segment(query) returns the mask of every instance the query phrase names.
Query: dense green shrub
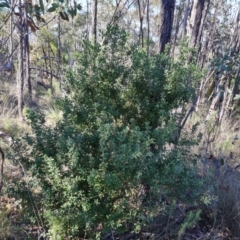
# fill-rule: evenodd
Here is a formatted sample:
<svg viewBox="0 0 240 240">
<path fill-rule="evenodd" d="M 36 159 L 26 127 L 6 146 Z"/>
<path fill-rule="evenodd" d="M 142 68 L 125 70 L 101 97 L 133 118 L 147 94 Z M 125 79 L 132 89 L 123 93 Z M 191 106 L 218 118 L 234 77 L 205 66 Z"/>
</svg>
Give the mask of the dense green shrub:
<svg viewBox="0 0 240 240">
<path fill-rule="evenodd" d="M 139 224 L 157 213 L 156 208 L 161 208 L 160 202 L 164 199 L 177 199 L 193 192 L 198 183 L 194 180 L 194 171 L 191 161 L 177 148 L 169 148 L 178 135 L 178 128 L 173 110 L 179 107 L 184 107 L 193 96 L 195 86 L 200 76 L 199 70 L 193 65 L 186 66 L 184 60 L 175 62 L 164 55 L 155 55 L 149 56 L 144 52 L 129 44 L 126 32 L 116 27 L 109 28 L 105 38 L 105 45 L 93 44 L 89 42 L 83 42 L 82 50 L 77 57 L 78 61 L 76 69 L 67 73 L 65 88 L 66 93 L 64 98 L 59 100 L 59 106 L 63 113 L 63 119 L 53 128 L 46 126 L 44 118 L 40 113 L 30 112 L 28 117 L 33 131 L 33 135 L 28 135 L 22 140 L 22 144 L 27 143 L 30 148 L 30 152 L 21 155 L 21 163 L 38 180 L 42 190 L 44 206 L 44 214 L 52 235 L 74 237 L 90 230 L 108 231 L 112 229 L 121 231 L 127 227 L 129 223 L 133 223 L 135 230 L 139 230 Z"/>
</svg>

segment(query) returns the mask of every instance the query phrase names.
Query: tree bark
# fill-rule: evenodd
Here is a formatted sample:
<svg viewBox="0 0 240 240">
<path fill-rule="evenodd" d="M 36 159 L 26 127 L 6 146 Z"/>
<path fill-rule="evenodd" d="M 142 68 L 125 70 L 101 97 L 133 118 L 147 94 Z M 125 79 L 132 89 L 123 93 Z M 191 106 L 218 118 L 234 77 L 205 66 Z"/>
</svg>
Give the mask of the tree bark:
<svg viewBox="0 0 240 240">
<path fill-rule="evenodd" d="M 29 31 L 27 21 L 28 17 L 27 16 L 27 4 L 28 4 L 26 0 L 25 1 L 23 11 L 24 11 L 23 16 L 23 20 L 24 38 L 24 43 L 25 61 L 25 81 L 27 82 L 28 88 L 28 96 L 31 101 L 32 99 L 32 87 L 31 83 L 30 68 L 30 59 L 29 42 Z"/>
<path fill-rule="evenodd" d="M 9 56 L 10 54 L 9 60 L 11 67 L 11 73 L 9 78 L 12 79 L 13 75 L 13 69 L 14 71 L 13 64 L 13 15 L 15 2 L 13 1 L 11 1 L 11 5 L 10 10 L 11 13 L 10 18 L 10 24 L 9 31 L 10 29 L 9 45 L 8 44 L 9 48 Z"/>
<path fill-rule="evenodd" d="M 22 113 L 23 109 L 23 88 L 24 82 L 23 59 L 23 19 L 22 4 L 21 0 L 19 0 L 19 19 L 18 23 L 19 33 L 19 38 L 18 57 L 18 76 L 17 80 L 18 90 L 18 114 L 21 120 L 23 117 Z"/>
<path fill-rule="evenodd" d="M 215 10 L 213 15 L 213 19 L 211 23 L 211 27 L 208 34 L 208 39 L 207 44 L 208 56 L 211 51 L 213 54 L 213 57 L 215 57 L 214 54 L 218 52 L 217 49 L 218 46 L 216 45 L 214 45 L 214 36 L 216 32 L 217 26 L 216 27 L 217 23 L 217 18 L 218 12 L 223 2 L 223 0 L 219 0 L 217 3 L 217 7 L 216 5 Z"/>
<path fill-rule="evenodd" d="M 86 19 L 86 23 L 87 29 L 86 32 L 88 41 L 89 39 L 89 0 L 86 1 L 87 6 Z M 76 52 L 76 48 L 75 46 L 75 50 Z"/>
<path fill-rule="evenodd" d="M 60 74 L 61 68 L 61 20 L 59 15 L 58 18 L 58 50 L 57 48 L 58 56 L 58 60 L 57 75 L 60 76 L 61 76 L 61 72 Z M 60 90 L 61 88 L 61 78 L 60 80 Z"/>
<path fill-rule="evenodd" d="M 92 38 L 96 43 L 97 39 L 97 12 L 98 4 L 98 0 L 93 0 L 92 5 L 92 27 L 91 32 Z"/>
<path fill-rule="evenodd" d="M 202 18 L 204 7 L 204 0 L 194 0 L 191 12 L 191 14 L 188 26 L 189 44 L 190 48 L 195 47 L 198 42 L 197 41 L 199 38 L 199 34 L 201 33 L 200 28 Z"/>
<path fill-rule="evenodd" d="M 234 49 L 235 51 L 239 51 L 238 47 L 239 45 L 239 31 L 240 25 L 239 27 L 240 15 L 240 5 L 239 3 L 238 10 L 238 11 L 234 25 L 234 29 L 232 37 L 230 43 L 230 48 Z"/>
<path fill-rule="evenodd" d="M 189 15 L 190 7 L 190 0 L 186 0 L 185 4 L 184 15 L 183 21 L 182 32 L 182 38 L 181 36 L 182 41 L 183 41 L 186 35 L 187 31 L 187 20 Z"/>
<path fill-rule="evenodd" d="M 144 39 L 143 24 L 143 16 L 141 8 L 140 0 L 137 1 L 138 3 L 139 19 L 140 26 L 139 41 L 139 46 L 141 43 L 141 47 L 144 48 Z"/>
<path fill-rule="evenodd" d="M 158 52 L 160 53 L 164 52 L 165 46 L 170 42 L 171 38 L 171 34 L 174 16 L 175 2 L 175 0 L 161 0 L 160 3 L 160 11 L 161 9 L 160 18 L 159 33 Z"/>
<path fill-rule="evenodd" d="M 204 2 L 204 6 L 202 14 L 201 22 L 199 28 L 197 37 L 196 42 L 197 44 L 201 44 L 202 36 L 203 34 L 204 24 L 206 20 L 206 17 L 209 11 L 210 0 L 205 0 Z"/>
<path fill-rule="evenodd" d="M 50 44 L 48 41 L 48 54 L 49 58 L 48 58 L 50 73 L 50 84 L 52 88 L 50 89 L 53 89 L 52 85 L 53 79 L 52 65 L 52 61 L 50 56 L 51 54 L 50 48 Z"/>
<path fill-rule="evenodd" d="M 202 68 L 204 67 L 206 56 L 206 45 L 203 45 L 202 41 L 204 33 L 204 26 L 206 19 L 207 15 L 209 11 L 210 0 L 206 0 L 204 4 L 204 9 L 202 14 L 201 25 L 200 23 L 199 33 L 197 37 L 197 44 L 199 44 L 198 53 L 198 65 Z M 205 33 L 205 37 L 207 37 L 206 35 Z"/>
<path fill-rule="evenodd" d="M 147 54 L 149 57 L 149 48 L 150 46 L 149 47 L 150 43 L 150 19 L 149 14 L 150 4 L 150 0 L 147 0 Z"/>
<path fill-rule="evenodd" d="M 171 57 L 174 58 L 175 54 L 175 50 L 180 27 L 182 14 L 183 12 L 183 7 L 181 6 L 179 6 L 177 10 L 176 8 L 175 15 L 175 17 L 173 23 L 173 29 L 171 45 Z"/>
<path fill-rule="evenodd" d="M 206 118 L 206 122 L 207 121 L 211 118 L 214 113 L 216 113 L 216 121 L 219 117 L 219 111 L 216 110 L 220 107 L 218 106 L 221 101 L 223 101 L 224 97 L 225 85 L 226 80 L 224 78 L 224 76 L 223 76 L 219 83 L 217 87 L 217 91 L 215 96 L 213 98 L 208 114 Z"/>
</svg>

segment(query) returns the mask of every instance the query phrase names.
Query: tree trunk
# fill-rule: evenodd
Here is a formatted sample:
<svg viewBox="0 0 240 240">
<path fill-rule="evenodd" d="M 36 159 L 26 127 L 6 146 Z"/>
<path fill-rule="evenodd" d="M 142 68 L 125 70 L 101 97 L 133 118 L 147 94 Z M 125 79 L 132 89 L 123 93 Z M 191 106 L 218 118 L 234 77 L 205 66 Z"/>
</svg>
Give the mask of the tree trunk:
<svg viewBox="0 0 240 240">
<path fill-rule="evenodd" d="M 18 57 L 18 76 L 17 80 L 18 90 L 18 114 L 21 120 L 23 117 L 22 113 L 23 109 L 23 90 L 24 80 L 23 61 L 23 22 L 22 4 L 21 0 L 19 0 L 19 19 L 18 23 L 19 33 L 19 38 Z"/>
<path fill-rule="evenodd" d="M 175 0 L 161 0 L 160 3 L 160 11 L 161 9 L 160 16 L 159 37 L 158 50 L 159 54 L 160 53 L 164 52 L 165 46 L 166 44 L 170 42 L 171 38 L 171 34 L 174 16 L 175 2 Z"/>
<path fill-rule="evenodd" d="M 59 15 L 58 17 L 58 50 L 57 48 L 58 56 L 58 61 L 57 74 L 60 78 L 60 90 L 61 88 L 61 72 L 60 74 L 61 68 L 61 20 Z M 51 70 L 52 72 L 52 69 Z"/>
<path fill-rule="evenodd" d="M 178 9 L 176 9 L 175 13 L 175 17 L 173 23 L 173 29 L 171 45 L 171 57 L 174 58 L 175 54 L 175 50 L 180 27 L 182 14 L 183 12 L 183 6 L 179 5 Z"/>
<path fill-rule="evenodd" d="M 189 15 L 190 7 L 190 0 L 186 0 L 185 4 L 184 15 L 183 21 L 182 32 L 182 41 L 183 41 L 186 35 L 187 29 L 187 20 Z"/>
<path fill-rule="evenodd" d="M 98 0 L 93 0 L 92 5 L 92 27 L 91 32 L 92 38 L 96 43 L 97 39 L 97 12 L 98 4 Z"/>
<path fill-rule="evenodd" d="M 50 44 L 48 41 L 48 58 L 50 73 L 50 84 L 52 91 L 53 89 L 53 84 L 52 86 L 53 78 L 52 66 L 51 55 Z M 57 75 L 59 76 L 58 73 Z"/>
<path fill-rule="evenodd" d="M 204 3 L 204 8 L 202 14 L 200 26 L 198 32 L 197 38 L 196 40 L 196 44 L 201 44 L 202 37 L 203 33 L 204 24 L 206 20 L 206 17 L 209 11 L 210 0 L 205 0 Z"/>
<path fill-rule="evenodd" d="M 208 56 L 210 52 L 213 53 L 213 56 L 211 57 L 215 57 L 214 54 L 218 52 L 217 47 L 218 47 L 214 42 L 215 34 L 217 30 L 216 31 L 217 27 L 216 25 L 217 23 L 217 19 L 218 11 L 221 6 L 223 2 L 223 0 L 219 0 L 217 3 L 217 7 L 216 5 L 215 10 L 213 15 L 213 19 L 211 23 L 211 27 L 208 34 L 208 39 L 207 44 Z"/>
<path fill-rule="evenodd" d="M 147 55 L 149 55 L 149 51 L 150 39 L 150 19 L 149 14 L 150 4 L 150 0 L 147 0 Z"/>
<path fill-rule="evenodd" d="M 10 29 L 9 44 L 8 46 L 9 50 L 9 61 L 11 65 L 11 73 L 9 78 L 12 79 L 13 75 L 13 69 L 14 71 L 13 62 L 13 18 L 14 6 L 15 2 L 13 1 L 11 1 L 11 5 L 10 9 L 11 13 L 10 18 L 10 24 L 9 31 Z"/>
<path fill-rule="evenodd" d="M 87 29 L 86 32 L 88 41 L 89 39 L 89 1 L 88 0 L 86 1 L 87 3 L 86 2 L 87 6 L 86 19 L 86 23 Z"/>
<path fill-rule="evenodd" d="M 139 46 L 141 43 L 141 47 L 144 48 L 144 40 L 143 25 L 143 16 L 141 8 L 140 0 L 138 0 L 138 4 L 139 18 L 140 27 L 139 38 Z"/>
<path fill-rule="evenodd" d="M 206 43 L 203 45 L 202 41 L 204 33 L 204 26 L 206 19 L 207 15 L 209 11 L 210 0 L 206 0 L 204 4 L 204 9 L 202 14 L 201 25 L 200 23 L 199 33 L 197 37 L 197 44 L 199 44 L 198 53 L 198 65 L 202 68 L 204 67 L 206 56 Z M 208 36 L 205 35 L 206 39 Z"/>
<path fill-rule="evenodd" d="M 237 49 L 239 45 L 239 33 L 240 25 L 239 27 L 240 15 L 240 5 L 239 3 L 238 10 L 238 11 L 234 25 L 234 29 L 232 37 L 230 43 L 230 48 L 234 49 L 236 51 L 240 49 Z"/>
<path fill-rule="evenodd" d="M 198 44 L 197 40 L 199 39 L 199 36 L 201 33 L 200 27 L 203 13 L 204 7 L 204 0 L 194 0 L 191 12 L 191 14 L 188 26 L 189 42 L 189 46 L 191 47 L 195 47 L 197 43 Z"/>
<path fill-rule="evenodd" d="M 28 4 L 26 0 L 25 1 L 23 11 L 24 11 L 23 16 L 23 20 L 24 38 L 24 43 L 25 61 L 25 81 L 27 82 L 28 88 L 28 94 L 29 100 L 32 100 L 32 87 L 31 83 L 30 68 L 30 60 L 29 43 L 29 31 L 27 21 L 27 4 Z"/>
<path fill-rule="evenodd" d="M 217 87 L 217 91 L 214 97 L 213 98 L 208 114 L 206 118 L 207 122 L 215 113 L 216 121 L 219 117 L 219 111 L 216 110 L 219 108 L 219 104 L 222 100 L 223 102 L 225 87 L 225 82 L 226 84 L 225 76 L 222 76 L 222 77 Z"/>
</svg>

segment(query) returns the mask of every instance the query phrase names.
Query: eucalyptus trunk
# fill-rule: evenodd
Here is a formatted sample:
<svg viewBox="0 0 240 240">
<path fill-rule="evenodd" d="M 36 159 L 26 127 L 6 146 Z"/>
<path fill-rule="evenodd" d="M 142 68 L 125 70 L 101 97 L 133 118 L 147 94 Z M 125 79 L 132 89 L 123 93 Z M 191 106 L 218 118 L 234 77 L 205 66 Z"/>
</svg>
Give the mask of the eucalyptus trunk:
<svg viewBox="0 0 240 240">
<path fill-rule="evenodd" d="M 98 0 L 93 0 L 92 5 L 92 27 L 91 32 L 92 38 L 96 43 L 97 39 L 97 16 L 98 4 Z"/>
<path fill-rule="evenodd" d="M 17 77 L 18 93 L 18 114 L 21 120 L 23 117 L 22 113 L 23 109 L 23 103 L 24 105 L 23 98 L 23 91 L 24 79 L 24 75 L 23 52 L 23 42 L 24 38 L 23 33 L 23 13 L 22 8 L 23 8 L 21 0 L 19 0 L 19 18 L 18 23 L 19 37 L 18 56 L 18 73 Z"/>
<path fill-rule="evenodd" d="M 161 0 L 160 3 L 160 18 L 159 33 L 158 48 L 158 52 L 160 53 L 164 52 L 165 46 L 169 43 L 171 39 L 171 35 L 173 23 L 175 6 L 175 0 Z"/>
<path fill-rule="evenodd" d="M 58 40 L 57 38 L 58 44 L 57 52 L 58 54 L 58 61 L 57 72 L 57 76 L 59 76 L 60 82 L 60 89 L 61 87 L 61 71 L 60 73 L 61 69 L 61 19 L 59 15 L 58 17 Z M 52 72 L 52 69 L 51 70 Z"/>
<path fill-rule="evenodd" d="M 139 19 L 140 26 L 139 41 L 139 46 L 140 44 L 143 49 L 144 45 L 144 39 L 143 24 L 143 16 L 141 6 L 140 0 L 137 1 L 138 3 Z"/>
<path fill-rule="evenodd" d="M 149 14 L 150 4 L 150 0 L 147 0 L 147 55 L 149 55 L 149 48 L 150 46 L 149 47 L 150 43 L 150 18 Z"/>
<path fill-rule="evenodd" d="M 197 43 L 198 39 L 200 39 L 199 35 L 201 34 L 201 30 L 200 28 L 203 14 L 204 6 L 204 0 L 194 0 L 192 8 L 189 22 L 188 26 L 189 44 L 190 47 L 195 47 Z"/>
<path fill-rule="evenodd" d="M 240 40 L 239 34 L 240 26 L 239 21 L 240 23 L 240 5 L 239 3 L 238 10 L 234 24 L 234 29 L 233 34 L 231 38 L 230 44 L 230 48 L 235 50 L 235 51 L 239 52 Z"/>
<path fill-rule="evenodd" d="M 28 22 L 27 10 L 27 6 L 28 2 L 25 0 L 23 11 L 23 21 L 24 37 L 23 42 L 24 40 L 24 44 L 25 62 L 25 80 L 27 84 L 28 88 L 28 96 L 31 101 L 32 99 L 32 87 L 31 83 L 30 68 L 30 59 L 29 42 L 29 30 L 27 20 Z"/>
<path fill-rule="evenodd" d="M 9 53 L 9 62 L 11 67 L 10 74 L 10 78 L 9 76 L 10 80 L 13 76 L 13 69 L 14 71 L 13 64 L 13 16 L 15 1 L 11 1 L 10 10 L 11 13 L 9 23 L 10 21 L 9 32 L 10 34 L 9 39 L 9 43 L 8 47 Z"/>
<path fill-rule="evenodd" d="M 186 35 L 187 31 L 187 20 L 189 15 L 190 9 L 190 0 L 186 0 L 185 3 L 184 14 L 182 28 L 182 37 L 181 35 L 182 41 L 183 41 Z"/>
</svg>

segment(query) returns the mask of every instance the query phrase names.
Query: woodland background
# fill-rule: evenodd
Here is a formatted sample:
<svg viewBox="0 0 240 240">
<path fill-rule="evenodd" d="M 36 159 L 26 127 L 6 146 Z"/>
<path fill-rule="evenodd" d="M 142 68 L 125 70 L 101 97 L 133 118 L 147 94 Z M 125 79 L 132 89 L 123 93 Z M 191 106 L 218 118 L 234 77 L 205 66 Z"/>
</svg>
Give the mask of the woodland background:
<svg viewBox="0 0 240 240">
<path fill-rule="evenodd" d="M 240 42 L 240 7 L 238 1 L 212 0 L 88 0 L 79 2 L 63 0 L 54 1 L 0 0 L 0 107 L 1 165 L 0 188 L 0 239 L 240 239 L 239 139 L 239 109 L 240 94 L 239 90 L 240 70 L 239 60 Z"/>
</svg>

